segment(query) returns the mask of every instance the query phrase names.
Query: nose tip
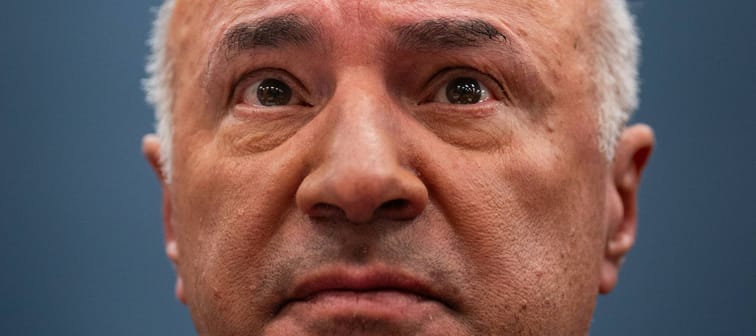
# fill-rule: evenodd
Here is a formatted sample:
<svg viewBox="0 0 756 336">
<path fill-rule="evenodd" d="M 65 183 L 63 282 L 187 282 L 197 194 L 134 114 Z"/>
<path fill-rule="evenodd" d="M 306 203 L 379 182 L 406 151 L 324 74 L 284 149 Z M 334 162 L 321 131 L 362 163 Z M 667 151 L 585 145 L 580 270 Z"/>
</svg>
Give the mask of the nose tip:
<svg viewBox="0 0 756 336">
<path fill-rule="evenodd" d="M 310 175 L 304 180 L 297 193 L 297 203 L 299 208 L 311 217 L 321 219 L 342 217 L 352 223 L 364 223 L 375 219 L 408 220 L 417 217 L 424 209 L 428 199 L 427 190 L 415 173 L 400 165 L 385 161 L 378 165 L 365 165 L 349 163 L 328 165 Z"/>
</svg>

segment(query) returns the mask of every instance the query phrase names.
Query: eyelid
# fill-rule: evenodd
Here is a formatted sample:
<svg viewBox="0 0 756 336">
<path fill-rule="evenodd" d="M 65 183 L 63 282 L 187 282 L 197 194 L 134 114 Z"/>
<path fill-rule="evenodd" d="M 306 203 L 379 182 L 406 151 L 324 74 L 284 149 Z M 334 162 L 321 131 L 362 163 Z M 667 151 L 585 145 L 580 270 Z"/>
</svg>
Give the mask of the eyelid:
<svg viewBox="0 0 756 336">
<path fill-rule="evenodd" d="M 500 101 L 505 101 L 509 100 L 509 94 L 502 84 L 492 76 L 479 71 L 473 68 L 467 67 L 447 67 L 433 75 L 426 83 L 425 87 L 428 89 L 420 102 L 421 104 L 433 102 L 436 94 L 439 90 L 444 89 L 449 82 L 457 78 L 463 77 L 467 77 L 478 81 L 486 87 L 492 99 Z"/>
<path fill-rule="evenodd" d="M 311 94 L 301 82 L 287 71 L 279 68 L 265 68 L 254 70 L 246 73 L 234 82 L 227 104 L 230 108 L 240 103 L 243 99 L 243 95 L 248 87 L 261 81 L 268 78 L 278 80 L 289 86 L 292 90 L 293 96 L 305 103 L 304 104 L 309 105 Z"/>
</svg>

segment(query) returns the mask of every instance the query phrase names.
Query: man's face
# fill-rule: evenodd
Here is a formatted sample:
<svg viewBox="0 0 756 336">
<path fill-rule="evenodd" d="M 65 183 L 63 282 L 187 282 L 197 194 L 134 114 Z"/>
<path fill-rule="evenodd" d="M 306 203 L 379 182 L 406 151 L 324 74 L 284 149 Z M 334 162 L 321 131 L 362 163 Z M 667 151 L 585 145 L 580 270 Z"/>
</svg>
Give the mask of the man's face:
<svg viewBox="0 0 756 336">
<path fill-rule="evenodd" d="M 610 290 L 617 272 L 611 243 L 622 229 L 634 234 L 634 216 L 622 213 L 627 202 L 617 181 L 624 170 L 608 163 L 598 148 L 597 102 L 591 79 L 590 36 L 596 13 L 594 1 L 234 1 L 178 1 L 171 27 L 169 48 L 174 60 L 174 151 L 171 183 L 165 185 L 166 243 L 179 275 L 178 295 L 188 306 L 201 335 L 309 335 L 360 334 L 487 335 L 491 334 L 578 335 L 587 333 L 597 292 Z M 624 160 L 641 167 L 646 158 Z M 154 164 L 158 155 L 145 146 Z"/>
</svg>

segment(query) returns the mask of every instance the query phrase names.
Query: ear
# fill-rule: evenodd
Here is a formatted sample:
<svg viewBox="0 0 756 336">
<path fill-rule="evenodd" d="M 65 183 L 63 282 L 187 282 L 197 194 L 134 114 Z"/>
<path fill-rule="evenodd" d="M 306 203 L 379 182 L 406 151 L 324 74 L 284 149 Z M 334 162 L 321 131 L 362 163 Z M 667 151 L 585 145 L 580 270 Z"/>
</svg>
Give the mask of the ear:
<svg viewBox="0 0 756 336">
<path fill-rule="evenodd" d="M 599 292 L 603 294 L 609 293 L 616 285 L 620 268 L 624 258 L 635 242 L 637 227 L 637 194 L 642 172 L 648 161 L 654 145 L 654 137 L 652 129 L 645 125 L 635 125 L 625 129 L 619 140 L 612 167 L 610 184 L 607 189 L 607 211 L 605 218 L 607 227 L 604 257 L 601 268 L 601 275 L 599 287 Z"/>
<path fill-rule="evenodd" d="M 162 201 L 164 237 L 164 241 L 166 254 L 174 267 L 178 267 L 179 254 L 179 250 L 177 242 L 174 235 L 174 230 L 171 219 L 170 188 L 166 181 L 165 176 L 160 161 L 160 140 L 155 134 L 150 134 L 143 137 L 142 152 L 156 174 L 160 182 L 163 194 Z M 178 271 L 175 291 L 177 299 L 185 304 L 185 299 L 183 286 L 183 282 Z"/>
</svg>

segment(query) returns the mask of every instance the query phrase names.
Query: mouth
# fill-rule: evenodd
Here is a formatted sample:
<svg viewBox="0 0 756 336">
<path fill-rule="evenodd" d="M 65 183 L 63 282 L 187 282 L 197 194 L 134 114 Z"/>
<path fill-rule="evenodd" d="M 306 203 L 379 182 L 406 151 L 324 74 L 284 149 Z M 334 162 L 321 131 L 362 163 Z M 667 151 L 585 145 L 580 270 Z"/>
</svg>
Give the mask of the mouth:
<svg viewBox="0 0 756 336">
<path fill-rule="evenodd" d="M 441 312 L 447 313 L 454 310 L 454 306 L 426 281 L 407 273 L 385 267 L 362 267 L 358 268 L 340 267 L 317 272 L 295 283 L 294 291 L 280 305 L 276 315 L 293 314 L 297 316 L 318 317 L 332 319 L 357 316 L 382 320 L 403 320 L 419 318 Z"/>
</svg>

